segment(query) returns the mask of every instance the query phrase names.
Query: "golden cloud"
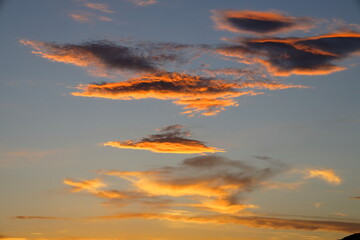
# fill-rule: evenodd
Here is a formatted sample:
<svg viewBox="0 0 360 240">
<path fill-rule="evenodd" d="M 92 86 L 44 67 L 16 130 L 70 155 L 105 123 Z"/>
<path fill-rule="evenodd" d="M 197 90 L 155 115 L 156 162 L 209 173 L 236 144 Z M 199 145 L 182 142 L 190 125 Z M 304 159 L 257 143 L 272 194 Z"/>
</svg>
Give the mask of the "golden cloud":
<svg viewBox="0 0 360 240">
<path fill-rule="evenodd" d="M 118 148 L 132 149 L 147 150 L 158 153 L 173 153 L 184 154 L 203 153 L 207 153 L 224 152 L 224 150 L 213 147 L 206 146 L 204 142 L 187 138 L 190 136 L 190 132 L 184 129 L 184 126 L 180 125 L 172 125 L 161 129 L 159 134 L 150 135 L 137 141 L 128 140 L 124 141 L 112 141 L 101 144 L 104 146 L 110 146 Z"/>
<path fill-rule="evenodd" d="M 334 171 L 333 169 L 308 169 L 307 172 L 306 178 L 319 178 L 329 183 L 334 185 L 338 185 L 341 184 L 342 180 Z"/>
<path fill-rule="evenodd" d="M 270 90 L 292 88 L 302 88 L 305 86 L 295 85 L 288 85 L 270 81 L 246 82 L 238 83 L 221 80 L 204 78 L 198 76 L 194 76 L 186 74 L 174 73 L 160 73 L 147 75 L 139 78 L 133 78 L 123 82 L 80 85 L 77 87 L 84 91 L 70 93 L 75 96 L 104 98 L 122 100 L 146 99 L 150 98 L 164 100 L 173 100 L 173 103 L 184 106 L 187 111 L 182 113 L 192 116 L 196 113 L 206 116 L 215 115 L 229 107 L 238 105 L 234 98 L 245 95 L 253 95 L 262 94 L 262 92 L 255 92 L 252 90 L 244 91 L 243 89 L 253 88 L 258 89 L 268 89 Z"/>
</svg>

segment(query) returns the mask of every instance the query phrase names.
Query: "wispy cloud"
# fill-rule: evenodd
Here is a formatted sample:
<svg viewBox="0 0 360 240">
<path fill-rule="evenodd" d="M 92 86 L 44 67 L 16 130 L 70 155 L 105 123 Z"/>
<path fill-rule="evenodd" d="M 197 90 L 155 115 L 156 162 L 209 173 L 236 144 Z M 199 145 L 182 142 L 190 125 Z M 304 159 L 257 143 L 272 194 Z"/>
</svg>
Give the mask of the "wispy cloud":
<svg viewBox="0 0 360 240">
<path fill-rule="evenodd" d="M 116 215 L 104 216 L 90 218 L 90 219 L 105 220 L 128 219 L 134 218 L 163 220 L 174 221 L 180 221 L 194 223 L 203 223 L 226 224 L 233 224 L 256 228 L 281 229 L 316 231 L 326 231 L 345 232 L 350 233 L 358 231 L 360 224 L 355 222 L 324 221 L 314 220 L 292 219 L 249 216 L 219 215 L 178 215 L 162 213 L 154 213 L 121 213 Z"/>
<path fill-rule="evenodd" d="M 69 14 L 70 18 L 78 22 L 83 23 L 87 23 L 91 21 L 91 18 L 89 14 L 85 13 L 73 13 Z"/>
<path fill-rule="evenodd" d="M 45 216 L 14 216 L 16 217 L 12 217 L 12 219 L 29 220 L 69 220 L 72 218 L 61 217 Z"/>
<path fill-rule="evenodd" d="M 342 179 L 337 175 L 333 169 L 308 169 L 305 178 L 319 178 L 329 183 L 334 185 L 338 185 L 342 183 Z"/>
<path fill-rule="evenodd" d="M 233 32 L 243 33 L 260 34 L 271 34 L 288 32 L 297 30 L 306 31 L 314 27 L 315 19 L 310 18 L 306 17 L 294 17 L 285 15 L 279 12 L 271 11 L 263 12 L 259 11 L 241 10 L 214 10 L 212 18 L 215 23 L 215 28 L 221 30 L 225 30 Z"/>
<path fill-rule="evenodd" d="M 107 4 L 103 3 L 83 2 L 84 6 L 88 7 L 88 8 L 100 11 L 104 13 L 114 13 L 114 11 L 110 9 L 110 8 Z"/>
<path fill-rule="evenodd" d="M 181 125 L 170 125 L 172 126 L 165 127 L 159 130 L 161 132 L 158 134 L 150 135 L 137 141 L 130 140 L 122 141 L 112 141 L 101 144 L 104 146 L 110 146 L 118 148 L 146 150 L 159 153 L 175 153 L 182 154 L 205 153 L 209 153 L 224 152 L 224 150 L 213 147 L 206 146 L 204 142 L 188 138 L 192 135 L 189 130 L 185 129 L 185 127 Z"/>
<path fill-rule="evenodd" d="M 353 196 L 348 198 L 352 199 L 356 199 L 356 200 L 360 199 L 360 196 Z"/>
<path fill-rule="evenodd" d="M 187 74 L 171 73 L 161 73 L 157 74 L 147 75 L 143 77 L 130 79 L 126 81 L 114 83 L 106 83 L 83 85 L 79 85 L 79 89 L 84 91 L 70 93 L 75 96 L 104 98 L 122 100 L 145 99 L 149 98 L 165 100 L 172 100 L 177 105 L 184 105 L 185 112 L 182 113 L 192 116 L 197 113 L 207 116 L 215 115 L 229 107 L 238 105 L 234 98 L 245 95 L 253 95 L 262 94 L 262 92 L 255 92 L 248 88 L 257 89 L 267 89 L 271 90 L 291 88 L 302 88 L 305 86 L 278 83 L 273 81 L 265 81 L 243 82 L 238 83 L 209 78 L 204 78 Z"/>
<path fill-rule="evenodd" d="M 218 49 L 218 53 L 227 56 L 237 58 L 240 62 L 248 64 L 262 64 L 272 75 L 279 76 L 288 76 L 293 74 L 302 75 L 323 75 L 346 69 L 345 67 L 334 64 L 353 55 L 360 51 L 360 34 L 353 32 L 342 32 L 340 33 L 334 33 L 306 38 L 266 38 L 240 39 L 234 40 L 238 45 L 225 46 Z"/>
<path fill-rule="evenodd" d="M 107 171 L 101 171 L 102 174 L 118 177 L 130 181 L 137 192 L 142 192 L 150 196 L 182 197 L 186 197 L 190 199 L 197 199 L 198 203 L 179 204 L 182 205 L 208 211 L 212 211 L 226 213 L 234 213 L 251 208 L 255 208 L 258 206 L 251 204 L 246 204 L 242 202 L 245 193 L 251 192 L 258 188 L 262 188 L 262 183 L 287 168 L 281 163 L 272 163 L 267 167 L 262 169 L 250 166 L 240 161 L 236 161 L 217 156 L 203 156 L 199 157 L 185 159 L 179 167 L 164 167 L 149 171 L 141 171 L 135 172 L 111 170 Z"/>
<path fill-rule="evenodd" d="M 147 6 L 152 5 L 158 3 L 158 1 L 156 0 L 129 0 L 129 1 L 138 6 Z"/>
</svg>

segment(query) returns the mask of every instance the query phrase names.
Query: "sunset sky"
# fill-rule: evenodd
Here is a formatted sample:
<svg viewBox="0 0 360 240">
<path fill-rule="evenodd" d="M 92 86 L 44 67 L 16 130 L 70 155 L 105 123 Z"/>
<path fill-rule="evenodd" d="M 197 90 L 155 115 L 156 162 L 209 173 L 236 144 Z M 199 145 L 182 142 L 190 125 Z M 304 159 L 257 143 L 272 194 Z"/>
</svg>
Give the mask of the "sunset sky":
<svg viewBox="0 0 360 240">
<path fill-rule="evenodd" d="M 2 0 L 0 4 L 1 73 L 0 104 L 0 186 L 1 194 L 0 217 L 0 240 L 295 240 L 335 240 L 360 231 L 360 107 L 360 67 L 360 2 L 355 0 L 340 1 L 336 0 L 299 1 L 279 0 L 61 0 Z"/>
</svg>

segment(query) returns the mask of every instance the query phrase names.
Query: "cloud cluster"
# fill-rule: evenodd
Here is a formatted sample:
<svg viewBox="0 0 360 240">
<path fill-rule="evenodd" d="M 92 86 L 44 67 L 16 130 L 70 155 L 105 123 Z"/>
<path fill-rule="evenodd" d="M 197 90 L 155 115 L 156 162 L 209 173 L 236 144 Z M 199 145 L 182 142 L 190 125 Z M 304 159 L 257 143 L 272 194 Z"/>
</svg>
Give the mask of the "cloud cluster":
<svg viewBox="0 0 360 240">
<path fill-rule="evenodd" d="M 236 58 L 243 63 L 250 64 L 260 64 L 266 67 L 269 73 L 275 76 L 288 76 L 293 74 L 302 75 L 323 75 L 346 69 L 345 67 L 336 65 L 336 63 L 360 52 L 360 34 L 352 32 L 342 32 L 305 38 L 263 38 L 241 39 L 235 40 L 236 44 L 228 46 L 221 47 L 217 50 L 219 54 Z"/>
<path fill-rule="evenodd" d="M 198 202 L 193 203 L 181 203 L 175 205 L 190 207 L 202 210 L 233 214 L 245 209 L 256 208 L 257 206 L 243 203 L 243 198 L 245 194 L 261 187 L 263 183 L 277 174 L 286 169 L 286 166 L 280 163 L 270 163 L 266 168 L 258 168 L 245 164 L 244 162 L 231 160 L 223 157 L 215 156 L 202 156 L 198 157 L 185 159 L 182 164 L 176 167 L 164 167 L 149 171 L 141 171 L 135 172 L 112 170 L 100 172 L 105 175 L 115 176 L 130 182 L 136 191 L 148 196 L 159 197 L 187 198 Z"/>
<path fill-rule="evenodd" d="M 101 144 L 104 146 L 110 146 L 118 148 L 132 149 L 147 150 L 158 153 L 177 153 L 182 154 L 205 153 L 209 153 L 224 152 L 224 150 L 213 147 L 206 146 L 204 142 L 188 138 L 191 136 L 190 131 L 186 130 L 183 125 L 172 125 L 161 129 L 159 134 L 150 135 L 137 141 L 130 140 L 122 141 L 111 141 Z"/>
<path fill-rule="evenodd" d="M 260 89 L 267 89 L 271 90 L 291 88 L 300 88 L 305 86 L 278 83 L 273 81 L 232 82 L 209 78 L 203 78 L 199 76 L 195 76 L 186 74 L 174 73 L 165 73 L 150 74 L 143 77 L 130 79 L 126 81 L 114 83 L 107 82 L 98 84 L 79 85 L 79 89 L 83 90 L 83 92 L 72 92 L 72 96 L 93 97 L 122 100 L 146 99 L 150 98 L 164 100 L 171 100 L 178 105 L 184 105 L 185 112 L 182 113 L 191 115 L 199 113 L 205 116 L 215 115 L 229 107 L 238 105 L 234 98 L 245 95 L 252 95 L 263 94 L 259 92 L 252 91 L 247 88 Z"/>
<path fill-rule="evenodd" d="M 305 17 L 297 17 L 287 16 L 281 13 L 272 11 L 264 12 L 259 11 L 241 10 L 214 10 L 212 18 L 214 20 L 216 29 L 225 30 L 233 32 L 243 33 L 258 34 L 272 34 L 281 33 L 299 30 L 306 31 L 314 27 L 314 19 L 309 18 Z"/>
</svg>

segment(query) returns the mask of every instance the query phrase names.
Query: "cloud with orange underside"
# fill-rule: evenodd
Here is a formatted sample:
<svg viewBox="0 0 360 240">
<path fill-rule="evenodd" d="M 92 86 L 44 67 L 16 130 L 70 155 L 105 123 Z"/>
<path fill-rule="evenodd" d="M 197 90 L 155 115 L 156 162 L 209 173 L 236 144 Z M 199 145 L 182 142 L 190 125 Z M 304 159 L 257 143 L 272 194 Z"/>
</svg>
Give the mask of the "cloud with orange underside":
<svg viewBox="0 0 360 240">
<path fill-rule="evenodd" d="M 309 169 L 306 171 L 306 175 L 305 178 L 318 178 L 325 181 L 330 184 L 337 185 L 341 184 L 342 183 L 342 179 L 337 175 L 333 169 Z"/>
<path fill-rule="evenodd" d="M 274 34 L 287 32 L 300 30 L 303 31 L 307 31 L 315 27 L 315 19 L 310 18 L 306 17 L 296 17 L 288 16 L 279 12 L 271 11 L 263 12 L 259 11 L 241 10 L 214 10 L 213 13 L 212 18 L 215 23 L 215 28 L 220 30 L 224 30 L 238 33 L 257 34 Z"/>
<path fill-rule="evenodd" d="M 139 213 L 120 213 L 116 215 L 101 216 L 95 217 L 90 217 L 87 219 L 106 220 L 112 220 L 131 219 L 135 218 L 142 219 L 176 221 L 204 224 L 232 224 L 255 228 L 277 229 L 311 231 L 328 231 L 352 233 L 357 232 L 360 228 L 360 224 L 356 222 L 323 221 L 315 220 L 280 218 L 253 216 L 239 216 L 226 214 L 216 215 L 196 215 L 176 214 L 147 212 Z"/>
<path fill-rule="evenodd" d="M 168 100 L 172 100 L 175 105 L 183 105 L 185 110 L 184 114 L 191 116 L 195 114 L 200 114 L 206 116 L 215 115 L 229 107 L 238 105 L 234 98 L 246 95 L 255 95 L 262 94 L 262 92 L 256 92 L 251 89 L 265 89 L 272 90 L 290 88 L 304 88 L 300 85 L 284 84 L 272 81 L 253 81 L 243 82 L 227 81 L 211 78 L 204 78 L 200 76 L 176 73 L 163 72 L 162 73 L 146 75 L 142 77 L 129 79 L 125 81 L 113 83 L 108 82 L 97 84 L 79 85 L 78 88 L 83 91 L 70 93 L 75 96 L 103 98 L 121 100 L 153 99 Z"/>
<path fill-rule="evenodd" d="M 112 141 L 101 144 L 104 146 L 110 146 L 118 148 L 131 149 L 147 150 L 158 153 L 175 153 L 179 154 L 208 153 L 224 152 L 224 150 L 213 147 L 206 146 L 204 142 L 188 138 L 191 136 L 190 131 L 186 130 L 184 126 L 180 125 L 172 125 L 161 129 L 159 134 L 150 135 L 140 140 L 136 141 L 129 140 L 125 141 Z"/>
<path fill-rule="evenodd" d="M 234 214 L 241 211 L 259 207 L 253 204 L 244 204 L 242 195 L 262 187 L 263 183 L 280 172 L 285 170 L 286 166 L 280 163 L 271 163 L 269 167 L 263 169 L 250 166 L 240 161 L 236 161 L 217 156 L 203 156 L 199 157 L 185 159 L 182 164 L 176 167 L 164 167 L 156 169 L 152 171 L 120 171 L 116 170 L 102 171 L 102 175 L 115 176 L 130 182 L 137 192 L 142 192 L 147 195 L 157 197 L 169 197 L 176 198 L 181 201 L 182 198 L 196 200 L 196 203 L 179 203 L 178 206 L 190 207 L 206 211 Z"/>
<path fill-rule="evenodd" d="M 324 75 L 347 69 L 346 67 L 337 65 L 338 61 L 357 55 L 360 50 L 360 33 L 352 32 L 341 32 L 305 38 L 266 38 L 238 39 L 233 41 L 238 44 L 218 48 L 217 52 L 222 55 L 234 58 L 245 64 L 259 64 L 264 66 L 271 75 L 278 76 L 301 75 Z"/>
</svg>

